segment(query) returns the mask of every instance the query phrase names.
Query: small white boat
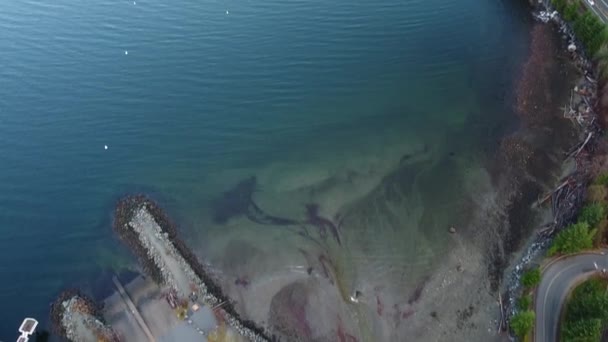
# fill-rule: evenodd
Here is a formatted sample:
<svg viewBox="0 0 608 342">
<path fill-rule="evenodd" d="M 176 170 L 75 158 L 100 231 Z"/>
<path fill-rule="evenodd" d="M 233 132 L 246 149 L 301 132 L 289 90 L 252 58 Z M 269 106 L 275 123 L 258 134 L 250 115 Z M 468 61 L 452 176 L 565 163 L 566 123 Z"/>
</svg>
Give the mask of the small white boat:
<svg viewBox="0 0 608 342">
<path fill-rule="evenodd" d="M 18 338 L 17 342 L 26 342 L 28 341 L 30 336 L 34 333 L 36 328 L 38 324 L 37 320 L 33 318 L 25 318 L 21 324 L 19 331 L 22 335 Z"/>
</svg>

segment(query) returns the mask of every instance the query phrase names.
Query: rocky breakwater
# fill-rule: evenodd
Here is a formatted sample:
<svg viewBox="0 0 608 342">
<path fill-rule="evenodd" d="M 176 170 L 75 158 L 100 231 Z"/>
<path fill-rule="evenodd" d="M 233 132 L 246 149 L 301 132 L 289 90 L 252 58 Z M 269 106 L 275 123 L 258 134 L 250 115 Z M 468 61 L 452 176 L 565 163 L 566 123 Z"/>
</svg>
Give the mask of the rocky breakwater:
<svg viewBox="0 0 608 342">
<path fill-rule="evenodd" d="M 93 341 L 116 342 L 120 341 L 119 336 L 108 326 L 104 323 L 101 313 L 101 308 L 91 299 L 77 290 L 67 290 L 62 292 L 51 306 L 51 321 L 54 332 L 70 341 L 78 342 L 83 341 Z"/>
<path fill-rule="evenodd" d="M 270 341 L 263 329 L 252 322 L 240 318 L 230 300 L 224 296 L 219 286 L 215 285 L 195 255 L 178 236 L 176 227 L 157 204 L 145 196 L 138 195 L 125 197 L 117 204 L 114 221 L 114 228 L 119 236 L 138 258 L 144 269 L 160 286 L 167 288 L 177 294 L 180 299 L 188 299 L 192 292 L 205 304 L 214 308 L 216 315 L 243 336 L 252 341 Z"/>
</svg>

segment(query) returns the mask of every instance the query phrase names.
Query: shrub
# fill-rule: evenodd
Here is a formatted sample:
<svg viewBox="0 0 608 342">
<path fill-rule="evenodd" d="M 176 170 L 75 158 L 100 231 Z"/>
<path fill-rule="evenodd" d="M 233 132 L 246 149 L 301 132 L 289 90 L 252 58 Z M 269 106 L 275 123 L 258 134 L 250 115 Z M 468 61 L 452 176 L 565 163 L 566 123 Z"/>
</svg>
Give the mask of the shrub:
<svg viewBox="0 0 608 342">
<path fill-rule="evenodd" d="M 576 5 L 574 4 L 569 4 L 571 5 L 566 5 L 564 9 L 563 10 L 563 18 L 568 21 L 573 21 L 577 19 L 579 15 L 578 9 Z"/>
<path fill-rule="evenodd" d="M 541 276 L 540 270 L 539 268 L 535 268 L 526 271 L 522 274 L 521 281 L 522 284 L 527 288 L 531 288 L 536 286 L 540 282 Z"/>
<path fill-rule="evenodd" d="M 510 325 L 515 334 L 521 338 L 527 335 L 533 327 L 534 325 L 535 316 L 534 312 L 530 310 L 521 311 L 516 314 L 512 317 L 510 321 Z"/>
<path fill-rule="evenodd" d="M 601 220 L 605 218 L 605 208 L 603 204 L 599 203 L 592 203 L 583 207 L 579 216 L 578 219 L 579 222 L 586 222 L 590 227 L 595 228 Z"/>
<path fill-rule="evenodd" d="M 592 249 L 594 238 L 596 231 L 595 229 L 589 229 L 588 223 L 583 221 L 569 226 L 559 233 L 558 233 L 553 242 L 551 247 L 549 249 L 548 254 L 550 257 L 559 253 L 564 254 L 569 254 L 579 252 L 586 249 Z"/>
<path fill-rule="evenodd" d="M 532 302 L 532 298 L 531 295 L 524 295 L 518 299 L 517 304 L 519 310 L 529 310 L 531 306 Z"/>
<path fill-rule="evenodd" d="M 587 320 L 582 320 L 571 322 L 566 322 L 562 329 L 562 341 L 567 342 L 591 342 L 600 341 L 601 337 L 602 327 L 601 320 L 597 319 L 589 319 Z"/>
<path fill-rule="evenodd" d="M 581 15 L 577 15 L 575 19 L 573 19 L 573 29 L 579 39 L 583 42 L 589 53 L 593 55 L 599 50 L 601 43 L 605 41 L 605 37 L 603 33 L 605 27 L 599 19 L 593 13 L 586 11 Z M 603 39 L 598 39 L 597 36 L 602 36 Z"/>
<path fill-rule="evenodd" d="M 608 322 L 608 296 L 605 291 L 605 283 L 598 279 L 592 279 L 577 287 L 573 292 L 572 297 L 568 305 L 566 313 L 566 319 L 570 321 L 589 319 L 599 319 L 603 322 Z"/>
<path fill-rule="evenodd" d="M 557 10 L 561 13 L 564 11 L 567 4 L 566 0 L 552 0 L 552 3 L 556 9 Z"/>
</svg>

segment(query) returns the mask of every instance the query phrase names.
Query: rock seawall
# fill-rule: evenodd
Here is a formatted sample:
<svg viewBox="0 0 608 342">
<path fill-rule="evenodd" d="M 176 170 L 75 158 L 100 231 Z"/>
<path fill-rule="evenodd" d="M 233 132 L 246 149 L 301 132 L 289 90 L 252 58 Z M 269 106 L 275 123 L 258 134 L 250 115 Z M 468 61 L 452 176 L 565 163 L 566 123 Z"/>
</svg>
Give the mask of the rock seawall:
<svg viewBox="0 0 608 342">
<path fill-rule="evenodd" d="M 111 328 L 105 324 L 101 313 L 102 307 L 97 304 L 92 299 L 76 289 L 69 289 L 62 292 L 52 304 L 50 314 L 52 330 L 56 334 L 65 338 L 70 341 L 78 342 L 90 340 L 91 335 L 98 341 L 115 342 L 119 342 L 120 338 Z"/>
<path fill-rule="evenodd" d="M 221 304 L 221 308 L 216 309 L 227 323 L 242 335 L 253 341 L 267 341 L 271 340 L 262 328 L 251 321 L 241 319 L 230 299 L 224 295 L 222 290 L 208 274 L 196 256 L 179 237 L 176 225 L 172 222 L 159 205 L 144 195 L 126 196 L 119 201 L 116 207 L 114 219 L 114 229 L 118 235 L 133 252 L 142 264 L 144 270 L 159 284 L 168 286 L 174 289 L 177 287 L 161 256 L 156 254 L 146 238 L 141 236 L 143 234 L 141 225 L 148 219 L 144 216 L 150 215 L 160 230 L 156 232 L 156 238 L 162 241 L 168 251 L 176 256 L 176 260 L 183 260 L 181 265 L 182 270 L 197 287 L 202 299 L 209 305 L 214 306 Z"/>
</svg>

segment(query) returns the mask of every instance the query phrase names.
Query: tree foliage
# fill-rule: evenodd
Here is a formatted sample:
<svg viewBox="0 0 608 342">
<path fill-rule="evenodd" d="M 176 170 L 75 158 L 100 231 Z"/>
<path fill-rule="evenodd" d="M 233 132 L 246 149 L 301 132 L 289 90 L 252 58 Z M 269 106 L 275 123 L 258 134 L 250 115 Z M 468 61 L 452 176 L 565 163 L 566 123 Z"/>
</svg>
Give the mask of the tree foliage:
<svg viewBox="0 0 608 342">
<path fill-rule="evenodd" d="M 540 269 L 538 268 L 535 268 L 528 270 L 523 273 L 521 279 L 521 283 L 527 288 L 531 288 L 536 286 L 540 282 L 541 276 Z"/>
<path fill-rule="evenodd" d="M 532 298 L 531 295 L 524 295 L 518 299 L 517 304 L 519 310 L 529 310 L 531 306 L 532 302 Z"/>
<path fill-rule="evenodd" d="M 534 325 L 535 317 L 535 313 L 530 310 L 524 310 L 526 311 L 521 311 L 516 314 L 511 318 L 510 323 L 511 328 L 515 334 L 521 338 L 525 336 L 530 332 Z"/>
<path fill-rule="evenodd" d="M 578 218 L 579 222 L 585 222 L 590 226 L 588 227 L 596 228 L 600 221 L 605 218 L 606 215 L 605 210 L 605 206 L 601 203 L 593 203 L 589 204 L 582 208 L 581 212 Z"/>
<path fill-rule="evenodd" d="M 606 40 L 605 27 L 603 23 L 596 17 L 596 15 L 586 10 L 582 15 L 578 15 L 573 21 L 572 27 L 576 35 L 588 50 L 591 55 L 595 54 Z"/>
<path fill-rule="evenodd" d="M 601 337 L 602 327 L 602 322 L 598 319 L 590 319 L 588 320 L 582 320 L 571 322 L 566 322 L 562 330 L 562 342 L 595 342 L 600 341 Z"/>
<path fill-rule="evenodd" d="M 605 282 L 598 279 L 592 279 L 579 286 L 574 290 L 571 298 L 567 305 L 565 321 L 562 327 L 562 332 L 563 340 L 567 342 L 590 341 L 599 341 L 601 336 L 602 328 L 608 321 L 608 296 Z"/>
<path fill-rule="evenodd" d="M 568 305 L 567 313 L 567 317 L 569 320 L 573 320 L 597 318 L 604 322 L 608 322 L 608 296 L 606 293 L 605 283 L 598 279 L 592 279 L 580 285 L 574 290 L 571 301 Z"/>
<path fill-rule="evenodd" d="M 563 13 L 567 5 L 567 1 L 565 0 L 552 0 L 552 3 L 555 8 L 558 12 Z"/>
<path fill-rule="evenodd" d="M 586 249 L 591 249 L 593 246 L 594 238 L 596 231 L 595 229 L 589 229 L 589 226 L 587 222 L 579 222 L 565 228 L 564 230 L 557 234 L 547 254 L 551 256 L 558 254 L 569 254 L 579 252 Z"/>
<path fill-rule="evenodd" d="M 596 16 L 596 15 L 582 6 L 579 0 L 552 0 L 553 5 L 566 21 L 570 22 L 577 37 L 583 44 L 589 53 L 593 55 L 607 42 L 608 38 L 606 33 L 605 26 Z"/>
<path fill-rule="evenodd" d="M 563 10 L 563 15 L 564 19 L 570 22 L 575 21 L 579 16 L 578 7 L 574 4 L 568 4 Z"/>
</svg>

